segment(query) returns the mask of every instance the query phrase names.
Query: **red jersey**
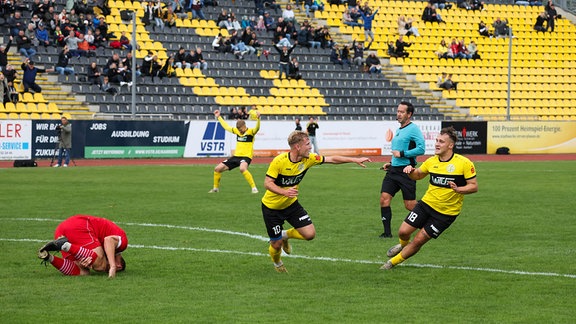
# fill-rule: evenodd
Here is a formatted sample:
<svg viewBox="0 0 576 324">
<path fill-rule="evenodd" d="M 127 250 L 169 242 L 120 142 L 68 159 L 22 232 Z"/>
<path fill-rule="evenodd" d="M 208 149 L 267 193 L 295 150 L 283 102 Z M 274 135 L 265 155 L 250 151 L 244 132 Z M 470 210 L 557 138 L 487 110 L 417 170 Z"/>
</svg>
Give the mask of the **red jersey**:
<svg viewBox="0 0 576 324">
<path fill-rule="evenodd" d="M 103 246 L 105 237 L 110 236 L 119 236 L 119 244 L 116 248 L 117 253 L 125 250 L 128 244 L 128 240 L 125 231 L 113 222 L 107 219 L 86 215 L 74 215 L 59 224 L 55 230 L 54 237 L 56 239 L 61 236 L 65 236 L 71 244 L 78 244 L 88 249 L 92 250 L 98 247 Z M 61 251 L 64 257 L 68 256 L 67 252 Z"/>
</svg>

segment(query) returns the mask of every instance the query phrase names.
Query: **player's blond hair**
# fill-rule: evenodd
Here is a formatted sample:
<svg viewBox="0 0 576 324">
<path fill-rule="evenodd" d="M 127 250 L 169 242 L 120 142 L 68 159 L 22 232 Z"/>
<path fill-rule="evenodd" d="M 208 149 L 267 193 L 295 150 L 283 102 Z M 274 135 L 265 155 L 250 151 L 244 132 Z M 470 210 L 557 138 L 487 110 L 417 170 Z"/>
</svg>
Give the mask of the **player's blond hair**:
<svg viewBox="0 0 576 324">
<path fill-rule="evenodd" d="M 244 120 L 237 120 L 236 124 L 236 128 L 239 129 L 245 126 L 246 126 L 246 124 Z"/>
<path fill-rule="evenodd" d="M 308 134 L 306 132 L 300 131 L 294 131 L 289 135 L 288 139 L 288 143 L 291 147 L 295 144 L 299 143 L 303 140 L 309 138 Z"/>
</svg>

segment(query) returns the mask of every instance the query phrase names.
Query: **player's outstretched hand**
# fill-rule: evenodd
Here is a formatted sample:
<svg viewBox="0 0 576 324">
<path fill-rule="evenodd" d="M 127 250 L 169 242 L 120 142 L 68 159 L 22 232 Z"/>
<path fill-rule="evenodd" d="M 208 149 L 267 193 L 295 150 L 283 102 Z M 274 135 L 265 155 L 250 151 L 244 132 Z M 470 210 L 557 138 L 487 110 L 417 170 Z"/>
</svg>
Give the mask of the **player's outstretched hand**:
<svg viewBox="0 0 576 324">
<path fill-rule="evenodd" d="M 371 160 L 370 159 L 365 157 L 360 157 L 362 158 L 357 158 L 356 161 L 357 164 L 365 168 L 367 166 L 363 163 L 367 162 L 371 162 Z"/>
</svg>

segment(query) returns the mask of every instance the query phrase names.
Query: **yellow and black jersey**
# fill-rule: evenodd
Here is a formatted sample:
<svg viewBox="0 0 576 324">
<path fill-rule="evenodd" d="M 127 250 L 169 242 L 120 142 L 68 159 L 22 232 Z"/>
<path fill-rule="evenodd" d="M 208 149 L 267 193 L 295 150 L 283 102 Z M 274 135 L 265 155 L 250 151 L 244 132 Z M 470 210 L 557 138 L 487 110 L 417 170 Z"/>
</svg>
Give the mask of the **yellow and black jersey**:
<svg viewBox="0 0 576 324">
<path fill-rule="evenodd" d="M 225 130 L 237 135 L 237 142 L 235 151 L 234 156 L 249 157 L 251 160 L 253 156 L 253 148 L 254 144 L 255 136 L 259 130 L 260 126 L 260 119 L 257 120 L 257 125 L 253 128 L 248 128 L 244 134 L 241 134 L 239 130 L 235 127 L 231 127 L 221 116 L 217 118 L 219 122 Z"/>
<path fill-rule="evenodd" d="M 477 177 L 474 165 L 468 158 L 458 154 L 454 154 L 448 161 L 440 161 L 437 155 L 429 158 L 420 166 L 420 170 L 430 175 L 429 186 L 422 200 L 424 202 L 437 211 L 445 215 L 456 216 L 460 213 L 462 206 L 464 194 L 457 193 L 449 187 L 448 182 L 453 181 L 459 186 L 467 185 L 467 180 Z"/>
<path fill-rule="evenodd" d="M 302 180 L 308 169 L 316 165 L 322 164 L 324 161 L 324 157 L 314 153 L 310 153 L 308 157 L 298 162 L 294 162 L 290 161 L 289 153 L 287 152 L 276 156 L 270 164 L 266 174 L 267 177 L 274 179 L 275 184 L 281 187 L 297 187 Z M 267 190 L 262 199 L 262 203 L 268 208 L 276 210 L 281 210 L 286 208 L 296 201 L 297 197 L 291 198 L 277 194 Z"/>
</svg>

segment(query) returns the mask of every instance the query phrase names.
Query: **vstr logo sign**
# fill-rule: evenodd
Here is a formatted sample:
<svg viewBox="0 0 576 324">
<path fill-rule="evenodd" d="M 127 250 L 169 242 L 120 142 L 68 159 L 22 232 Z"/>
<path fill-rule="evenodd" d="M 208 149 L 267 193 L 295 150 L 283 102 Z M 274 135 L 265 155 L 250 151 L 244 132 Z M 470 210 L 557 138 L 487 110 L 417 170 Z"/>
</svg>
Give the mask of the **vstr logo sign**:
<svg viewBox="0 0 576 324">
<path fill-rule="evenodd" d="M 197 153 L 198 156 L 222 156 L 226 155 L 225 148 L 225 141 L 226 133 L 225 129 L 221 126 L 219 122 L 208 122 L 201 141 L 200 146 L 200 152 Z"/>
</svg>

